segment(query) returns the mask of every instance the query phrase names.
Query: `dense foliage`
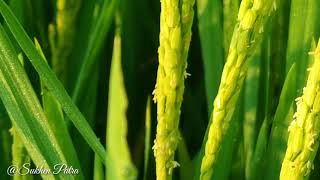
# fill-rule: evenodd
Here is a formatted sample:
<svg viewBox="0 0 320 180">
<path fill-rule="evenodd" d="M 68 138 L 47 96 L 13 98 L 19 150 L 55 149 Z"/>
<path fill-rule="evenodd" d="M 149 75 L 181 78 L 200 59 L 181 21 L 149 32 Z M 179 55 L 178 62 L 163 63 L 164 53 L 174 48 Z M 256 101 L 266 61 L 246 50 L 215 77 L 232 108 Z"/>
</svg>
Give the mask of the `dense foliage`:
<svg viewBox="0 0 320 180">
<path fill-rule="evenodd" d="M 0 179 L 15 179 L 94 179 L 123 180 L 130 179 L 185 180 L 262 179 L 315 180 L 320 178 L 320 154 L 318 150 L 320 131 L 320 25 L 320 0 L 160 0 L 47 0 L 0 0 Z M 17 172 L 10 172 L 10 167 L 22 167 L 26 164 L 31 168 L 53 169 L 59 163 L 77 170 L 64 173 L 19 176 Z"/>
</svg>

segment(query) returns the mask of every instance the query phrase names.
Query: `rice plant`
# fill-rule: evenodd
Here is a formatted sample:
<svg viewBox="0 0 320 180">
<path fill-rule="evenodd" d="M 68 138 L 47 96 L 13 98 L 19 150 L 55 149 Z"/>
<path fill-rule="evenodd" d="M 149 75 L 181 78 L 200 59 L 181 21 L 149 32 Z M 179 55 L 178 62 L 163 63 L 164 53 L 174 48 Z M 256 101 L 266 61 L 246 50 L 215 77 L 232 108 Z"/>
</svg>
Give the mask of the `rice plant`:
<svg viewBox="0 0 320 180">
<path fill-rule="evenodd" d="M 320 178 L 320 154 L 318 150 L 320 127 L 319 113 L 320 109 L 320 22 L 320 0 L 314 0 L 110 0 L 22 0 L 0 0 L 0 180 L 12 179 L 19 180 L 47 179 L 142 180 L 234 180 L 278 179 L 285 180 L 316 180 Z"/>
</svg>

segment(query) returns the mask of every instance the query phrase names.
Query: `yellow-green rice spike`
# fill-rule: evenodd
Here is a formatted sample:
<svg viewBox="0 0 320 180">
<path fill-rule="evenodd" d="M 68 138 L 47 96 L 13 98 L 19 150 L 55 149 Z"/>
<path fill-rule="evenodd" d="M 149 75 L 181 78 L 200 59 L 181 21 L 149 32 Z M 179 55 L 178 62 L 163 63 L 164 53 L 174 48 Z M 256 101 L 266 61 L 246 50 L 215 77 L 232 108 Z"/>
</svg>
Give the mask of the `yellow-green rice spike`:
<svg viewBox="0 0 320 180">
<path fill-rule="evenodd" d="M 157 102 L 157 131 L 155 143 L 153 148 L 156 161 L 156 168 L 157 180 L 164 180 L 171 179 L 173 168 L 177 167 L 178 163 L 174 160 L 174 156 L 179 140 L 179 134 L 178 129 L 180 114 L 180 109 L 183 97 L 184 87 L 184 80 L 188 74 L 186 72 L 188 52 L 191 39 L 191 28 L 194 14 L 193 7 L 195 0 L 161 0 L 160 33 L 160 46 L 158 50 L 159 56 L 159 62 L 156 86 L 154 93 L 154 101 Z"/>
<path fill-rule="evenodd" d="M 303 90 L 303 95 L 297 99 L 297 110 L 294 116 L 291 124 L 288 129 L 289 133 L 288 143 L 286 153 L 282 165 L 280 176 L 280 180 L 307 180 L 311 171 L 313 170 L 313 162 L 317 152 L 319 144 L 320 126 L 320 72 L 320 40 L 318 46 L 315 51 L 310 53 L 310 55 L 314 56 L 314 61 L 312 67 L 308 70 L 311 72 L 309 73 L 307 83 Z"/>
<path fill-rule="evenodd" d="M 218 93 L 215 99 L 213 113 L 212 115 L 213 121 L 209 128 L 208 137 L 205 148 L 205 154 L 202 160 L 200 180 L 211 180 L 213 173 L 213 167 L 216 165 L 218 153 L 226 133 L 230 125 L 233 113 L 242 87 L 247 70 L 248 59 L 253 53 L 264 30 L 264 25 L 269 17 L 276 8 L 275 0 L 242 0 L 240 7 L 236 27 L 231 41 L 226 63 L 224 67 Z"/>
</svg>

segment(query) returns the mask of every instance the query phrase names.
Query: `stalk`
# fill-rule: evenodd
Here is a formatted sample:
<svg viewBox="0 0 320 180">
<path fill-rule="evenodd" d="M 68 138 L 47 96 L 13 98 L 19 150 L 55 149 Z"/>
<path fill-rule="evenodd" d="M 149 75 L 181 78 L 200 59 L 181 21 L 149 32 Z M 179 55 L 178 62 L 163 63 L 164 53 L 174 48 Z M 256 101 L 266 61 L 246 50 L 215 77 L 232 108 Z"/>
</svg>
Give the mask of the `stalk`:
<svg viewBox="0 0 320 180">
<path fill-rule="evenodd" d="M 156 86 L 154 93 L 154 99 L 157 104 L 157 131 L 155 143 L 153 148 L 156 161 L 156 168 L 157 180 L 162 180 L 171 179 L 172 175 L 172 169 L 180 165 L 174 160 L 175 151 L 179 141 L 179 130 L 178 130 L 180 115 L 180 108 L 182 103 L 184 88 L 184 80 L 187 75 L 186 71 L 187 63 L 187 59 L 191 38 L 191 29 L 194 15 L 193 6 L 195 2 L 194 0 L 161 0 L 160 31 L 160 46 L 158 50 L 159 56 L 159 62 Z"/>
<path fill-rule="evenodd" d="M 218 92 L 214 102 L 213 115 L 212 113 L 213 122 L 210 126 L 209 131 L 208 138 L 205 149 L 205 154 L 202 160 L 200 179 L 209 179 L 213 176 L 213 168 L 216 164 L 217 158 L 222 141 L 225 137 L 225 135 L 230 126 L 233 113 L 235 109 L 248 67 L 247 68 L 248 59 L 253 53 L 264 30 L 264 25 L 276 6 L 274 0 L 242 0 L 239 11 L 237 24 L 232 38 L 226 63 L 223 70 L 221 81 Z"/>
<path fill-rule="evenodd" d="M 314 55 L 314 62 L 312 68 L 311 66 L 306 86 L 303 90 L 303 95 L 297 99 L 297 110 L 294 116 L 291 124 L 288 129 L 289 133 L 288 143 L 286 153 L 282 165 L 280 176 L 280 180 L 304 180 L 308 179 L 310 173 L 313 168 L 313 162 L 317 152 L 319 144 L 320 126 L 320 76 L 319 72 L 320 70 L 320 40 L 318 46 L 315 51 L 309 54 Z"/>
</svg>

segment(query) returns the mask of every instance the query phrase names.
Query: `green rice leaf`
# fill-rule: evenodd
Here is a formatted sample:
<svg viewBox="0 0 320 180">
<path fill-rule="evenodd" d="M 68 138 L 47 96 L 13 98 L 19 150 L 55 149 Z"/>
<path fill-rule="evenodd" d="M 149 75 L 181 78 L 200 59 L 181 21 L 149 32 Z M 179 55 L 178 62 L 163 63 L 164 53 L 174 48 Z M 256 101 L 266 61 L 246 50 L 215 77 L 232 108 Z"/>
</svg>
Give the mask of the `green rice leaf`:
<svg viewBox="0 0 320 180">
<path fill-rule="evenodd" d="M 9 118 L 5 108 L 3 104 L 0 99 L 0 142 L 0 154 L 1 154 L 3 158 L 1 162 L 0 163 L 0 179 L 4 179 L 8 176 L 6 174 L 6 169 L 11 163 L 11 150 L 12 138 L 10 134 L 9 135 L 9 130 L 11 127 L 12 126 Z"/>
<path fill-rule="evenodd" d="M 114 40 L 114 45 L 112 61 L 111 66 L 109 88 L 109 95 L 107 125 L 107 152 L 110 157 L 107 163 L 106 178 L 108 179 L 127 180 L 136 179 L 137 175 L 137 171 L 132 162 L 130 152 L 127 141 L 127 123 L 126 112 L 128 104 L 127 94 L 126 93 L 124 84 L 123 73 L 121 63 L 121 24 L 119 15 L 117 21 L 117 25 L 116 34 Z"/>
<path fill-rule="evenodd" d="M 102 63 L 100 62 L 95 64 L 93 68 L 95 70 L 90 75 L 88 81 L 86 81 L 84 89 L 80 96 L 82 100 L 75 102 L 77 106 L 90 125 L 97 134 L 98 138 L 106 134 L 100 130 L 105 130 L 105 126 L 100 124 L 105 124 L 106 102 L 107 97 L 106 90 L 99 88 L 103 82 L 103 86 L 107 86 L 107 80 L 106 82 L 107 77 L 104 77 L 105 71 L 110 68 L 105 64 L 109 64 L 109 54 L 112 50 L 108 50 L 102 53 L 104 54 L 96 57 L 97 61 L 105 61 Z M 92 35 L 92 29 L 96 28 L 95 24 L 99 15 L 103 1 L 92 0 L 90 1 L 81 1 L 82 6 L 78 14 L 78 22 L 82 22 L 76 24 L 76 35 L 71 56 L 68 63 L 69 67 L 68 74 L 68 82 L 65 87 L 68 92 L 72 92 L 73 89 L 79 74 L 80 69 L 83 63 L 88 46 L 88 42 Z M 70 120 L 66 118 L 70 133 L 73 138 L 73 142 L 78 154 L 78 157 L 81 157 L 81 163 L 82 167 L 85 167 L 93 162 L 95 155 L 87 144 L 84 138 L 80 137 L 81 135 L 78 131 L 72 124 Z M 92 178 L 92 169 L 86 168 L 83 172 L 86 178 Z M 105 41 L 109 48 L 109 41 Z"/>
<path fill-rule="evenodd" d="M 298 62 L 297 66 L 297 72 L 299 72 L 298 70 L 300 67 L 300 61 L 302 61 L 301 56 L 303 51 L 302 44 L 304 36 L 304 31 L 305 27 L 304 25 L 306 17 L 306 13 L 307 9 L 306 10 L 307 5 L 307 1 L 305 0 L 292 0 L 291 4 L 290 17 L 289 34 L 288 41 L 287 58 L 286 71 L 288 72 L 292 65 L 296 62 Z M 301 28 L 296 28 L 296 27 L 300 27 Z"/>
<path fill-rule="evenodd" d="M 49 167 L 53 167 L 57 164 L 62 164 L 71 165 L 79 169 L 79 162 L 75 161 L 69 156 L 64 155 L 57 136 L 55 136 L 45 115 L 41 107 L 38 99 L 21 64 L 18 59 L 13 47 L 9 40 L 9 39 L 1 25 L 0 27 L 0 46 L 1 70 L 5 79 L 10 87 L 17 101 L 20 108 L 22 108 L 24 115 L 28 117 L 30 126 L 34 127 L 33 132 L 35 137 L 40 139 L 39 140 L 42 144 L 42 148 L 48 153 L 48 157 L 47 161 L 49 161 L 51 166 Z M 61 174 L 60 176 L 69 179 L 73 179 L 74 177 Z M 78 178 L 82 179 L 81 171 Z"/>
<path fill-rule="evenodd" d="M 150 156 L 151 146 L 151 97 L 149 97 L 147 101 L 145 123 L 145 141 L 144 158 L 144 167 L 143 176 L 143 180 L 147 180 L 147 176 L 149 160 Z"/>
<path fill-rule="evenodd" d="M 79 159 L 78 159 L 76 151 L 73 145 L 72 140 L 68 131 L 65 121 L 62 109 L 60 104 L 48 89 L 42 79 L 41 81 L 41 90 L 43 110 L 48 120 L 48 124 L 49 124 L 53 132 L 53 133 L 57 139 L 60 146 L 65 156 L 70 158 L 71 162 L 72 162 L 72 166 L 76 166 L 76 167 L 82 175 L 82 171 L 80 167 Z M 35 40 L 35 45 L 38 51 L 44 58 L 45 60 L 45 57 L 40 46 L 40 45 L 36 39 Z"/>
<path fill-rule="evenodd" d="M 296 96 L 296 92 L 292 90 L 296 88 L 296 67 L 297 66 L 293 65 L 287 75 L 280 97 L 279 104 L 276 111 L 273 121 L 267 152 L 266 162 L 268 162 L 266 167 L 265 174 L 267 180 L 278 179 L 283 158 L 286 150 L 288 131 L 288 127 L 291 121 L 293 113 L 293 108 L 294 100 Z"/>
<path fill-rule="evenodd" d="M 21 167 L 25 164 L 31 165 L 31 160 L 29 155 L 23 144 L 23 142 L 20 138 L 17 132 L 15 127 L 12 127 L 10 130 L 12 137 L 13 135 L 12 153 L 12 159 L 13 157 L 12 164 L 17 167 Z M 28 174 L 22 176 L 18 175 L 14 176 L 14 180 L 31 180 L 33 179 L 32 175 Z M 20 172 L 22 173 L 27 173 L 26 169 L 25 171 Z"/>
<path fill-rule="evenodd" d="M 0 93 L 1 99 L 5 105 L 7 111 L 12 122 L 12 123 L 14 127 L 15 125 L 17 134 L 19 135 L 33 161 L 36 165 L 40 165 L 44 168 L 49 169 L 50 165 L 49 166 L 50 162 L 48 156 L 50 156 L 50 153 L 47 153 L 41 149 L 40 149 L 43 145 L 40 143 L 42 142 L 37 140 L 34 136 L 25 118 L 23 113 L 20 109 L 16 100 L 9 86 L 4 78 L 1 69 L 0 71 Z M 54 179 L 53 175 L 48 174 L 50 175 L 45 175 L 48 180 Z M 55 158 L 54 155 L 53 158 Z"/>
<path fill-rule="evenodd" d="M 240 4 L 241 0 L 223 0 L 223 39 L 224 49 L 224 53 L 227 54 L 228 52 L 234 29 L 235 26 L 237 22 L 237 18 Z"/>
<path fill-rule="evenodd" d="M 223 33 L 223 29 L 221 20 L 222 12 L 222 3 L 217 0 L 199 0 L 197 1 L 198 15 L 197 13 L 198 21 L 198 25 L 201 44 L 202 55 L 203 55 L 205 83 L 207 102 L 207 109 L 209 121 L 208 124 L 211 124 L 211 112 L 213 108 L 213 102 L 218 90 L 222 71 L 224 63 L 224 58 Z M 201 148 L 199 154 L 200 155 L 195 157 L 200 159 L 195 159 L 195 171 L 194 173 L 196 180 L 200 175 L 201 159 L 203 157 L 205 145 L 209 128 L 207 128 Z M 211 21 L 211 19 L 215 19 L 215 21 Z"/>
<path fill-rule="evenodd" d="M 267 118 L 266 117 L 260 129 L 260 131 L 257 140 L 256 147 L 255 145 L 254 153 L 252 156 L 250 164 L 248 164 L 249 173 L 251 173 L 248 175 L 248 179 L 255 180 L 253 179 L 258 179 L 259 177 L 263 172 L 263 166 L 265 162 L 264 159 L 267 148 L 268 142 L 269 133 L 270 123 L 269 123 Z"/>
<path fill-rule="evenodd" d="M 13 141 L 12 142 L 12 165 L 16 166 L 17 167 L 21 167 L 25 164 L 27 164 L 31 165 L 31 161 L 30 156 L 29 156 L 27 151 L 24 146 L 22 141 L 16 131 L 16 128 L 14 127 L 13 126 L 10 130 L 10 132 L 12 136 Z M 14 176 L 14 180 L 24 180 L 33 179 L 32 175 L 28 175 L 28 174 L 24 176 L 22 176 L 18 175 Z M 18 57 L 22 65 L 24 65 L 24 61 L 20 53 L 18 56 Z M 22 173 L 26 173 L 26 171 L 22 171 Z"/>
<path fill-rule="evenodd" d="M 246 179 L 251 180 L 258 178 L 257 176 L 262 170 L 262 162 L 261 157 L 266 151 L 267 142 L 264 142 L 268 139 L 270 126 L 271 125 L 269 116 L 268 111 L 269 113 L 269 102 L 270 94 L 269 90 L 270 82 L 270 66 L 271 46 L 270 44 L 272 40 L 269 33 L 265 38 L 263 43 L 261 47 L 260 66 L 260 76 L 258 92 L 258 102 L 257 106 L 256 115 L 254 134 L 254 147 L 251 155 L 251 159 L 247 159 L 246 170 Z"/>
<path fill-rule="evenodd" d="M 178 157 L 179 163 L 183 165 L 184 166 L 181 166 L 179 170 L 180 172 L 180 179 L 188 179 L 194 176 L 193 167 L 193 163 L 190 157 L 185 140 L 184 139 L 180 132 L 181 139 L 180 143 L 179 143 L 177 151 L 179 152 L 177 153 Z"/>
<path fill-rule="evenodd" d="M 79 101 L 82 94 L 86 89 L 87 84 L 90 76 L 93 71 L 98 59 L 97 58 L 98 54 L 103 46 L 104 41 L 106 37 L 112 22 L 114 15 L 119 3 L 119 0 L 104 0 L 104 5 L 103 3 L 102 9 L 99 16 L 90 33 L 91 34 L 89 39 L 88 46 L 85 53 L 83 62 L 73 91 L 72 98 L 75 103 Z"/>
<path fill-rule="evenodd" d="M 75 45 L 74 43 L 76 36 L 77 27 L 76 26 L 78 15 L 79 10 L 81 6 L 81 0 L 73 0 L 69 1 L 63 0 L 57 0 L 56 5 L 55 23 L 51 23 L 48 28 L 49 34 L 49 39 L 51 51 L 51 62 L 53 71 L 54 71 L 63 84 L 67 84 L 68 72 L 74 70 L 70 66 L 69 62 L 68 62 L 71 56 L 72 51 Z"/>
<path fill-rule="evenodd" d="M 306 81 L 307 75 L 308 62 L 309 56 L 308 58 L 308 53 L 311 47 L 312 40 L 317 39 L 320 34 L 318 22 L 318 18 L 317 18 L 320 14 L 319 1 L 315 0 L 307 0 L 309 1 L 301 0 L 292 0 L 291 7 L 290 18 L 289 33 L 287 53 L 287 71 L 293 63 L 296 63 L 297 67 L 297 95 L 301 93 L 303 87 Z M 299 26 L 301 28 L 295 28 Z"/>
<path fill-rule="evenodd" d="M 61 106 L 66 114 L 74 124 L 79 131 L 93 150 L 98 154 L 101 159 L 105 160 L 105 151 L 103 147 L 89 125 L 79 110 L 75 105 L 72 100 L 68 95 L 66 91 L 61 83 L 56 76 L 45 62 L 46 61 L 39 53 L 28 36 L 27 35 L 11 11 L 8 7 L 3 0 L 0 0 L 0 11 L 11 31 L 18 43 L 33 65 L 40 76 L 46 84 L 46 85 L 53 95 L 54 95 L 61 105 Z"/>
<path fill-rule="evenodd" d="M 9 0 L 8 3 L 9 6 L 13 11 L 15 15 L 19 21 L 29 34 L 33 33 L 34 29 L 33 22 L 31 21 L 33 17 L 32 16 L 32 9 L 33 11 L 31 0 L 23 0 L 25 1 L 17 0 Z"/>
<path fill-rule="evenodd" d="M 248 168 L 251 163 L 251 159 L 254 152 L 254 148 L 257 135 L 258 118 L 257 115 L 259 99 L 259 88 L 261 69 L 260 71 L 261 58 L 261 54 L 260 50 L 254 54 L 252 59 L 250 62 L 247 74 L 247 77 L 245 81 L 244 96 L 244 113 L 243 128 L 244 148 L 246 168 L 246 178 L 249 173 L 250 169 Z"/>
<path fill-rule="evenodd" d="M 224 62 L 223 43 L 223 29 L 221 20 L 222 12 L 222 3 L 218 0 L 197 0 L 198 14 L 198 24 L 199 32 L 201 43 L 204 62 L 204 68 L 205 80 L 206 92 L 208 107 L 208 114 L 209 120 L 213 107 L 213 100 L 217 93 L 220 81 L 223 66 Z"/>
<path fill-rule="evenodd" d="M 105 180 L 104 175 L 104 170 L 103 163 L 102 163 L 100 158 L 96 155 L 95 154 L 94 165 L 94 175 L 93 180 Z"/>
</svg>

